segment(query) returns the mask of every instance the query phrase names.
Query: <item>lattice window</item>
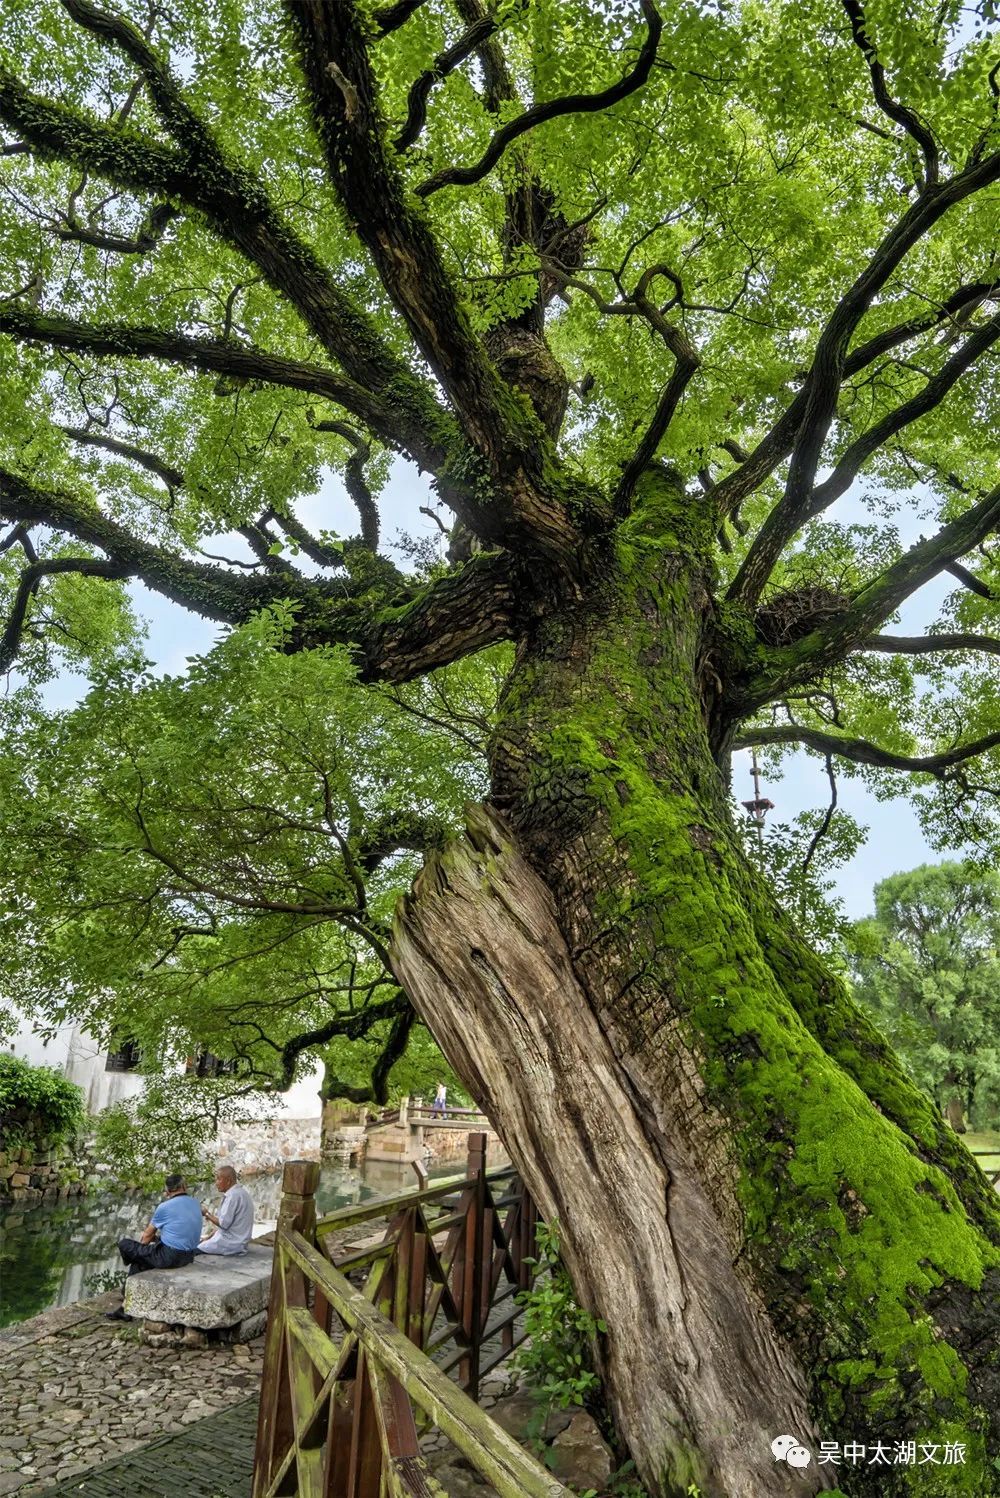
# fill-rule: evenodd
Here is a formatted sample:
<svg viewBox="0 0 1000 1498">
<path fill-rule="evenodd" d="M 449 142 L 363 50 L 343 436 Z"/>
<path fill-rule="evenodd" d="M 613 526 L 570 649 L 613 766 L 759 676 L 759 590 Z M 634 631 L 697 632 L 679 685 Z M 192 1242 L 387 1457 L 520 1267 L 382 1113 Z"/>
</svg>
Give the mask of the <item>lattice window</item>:
<svg viewBox="0 0 1000 1498">
<path fill-rule="evenodd" d="M 137 1070 L 141 1062 L 141 1052 L 139 1044 L 134 1038 L 127 1038 L 118 1050 L 109 1052 L 106 1059 L 105 1070 L 112 1072 L 127 1072 Z"/>
</svg>

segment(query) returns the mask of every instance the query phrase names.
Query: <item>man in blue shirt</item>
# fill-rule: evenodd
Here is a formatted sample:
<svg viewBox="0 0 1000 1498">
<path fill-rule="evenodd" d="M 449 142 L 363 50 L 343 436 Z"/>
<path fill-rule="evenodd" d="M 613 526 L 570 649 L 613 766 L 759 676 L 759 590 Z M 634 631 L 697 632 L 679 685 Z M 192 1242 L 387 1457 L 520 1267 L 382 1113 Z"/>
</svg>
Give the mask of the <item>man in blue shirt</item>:
<svg viewBox="0 0 1000 1498">
<path fill-rule="evenodd" d="M 156 1208 L 149 1223 L 138 1240 L 126 1237 L 119 1240 L 118 1247 L 123 1261 L 128 1264 L 130 1276 L 147 1270 L 178 1267 L 192 1263 L 200 1236 L 203 1217 L 199 1203 L 187 1194 L 186 1182 L 180 1174 L 170 1174 L 165 1179 L 164 1199 Z M 106 1313 L 107 1319 L 130 1320 L 122 1307 Z"/>
</svg>

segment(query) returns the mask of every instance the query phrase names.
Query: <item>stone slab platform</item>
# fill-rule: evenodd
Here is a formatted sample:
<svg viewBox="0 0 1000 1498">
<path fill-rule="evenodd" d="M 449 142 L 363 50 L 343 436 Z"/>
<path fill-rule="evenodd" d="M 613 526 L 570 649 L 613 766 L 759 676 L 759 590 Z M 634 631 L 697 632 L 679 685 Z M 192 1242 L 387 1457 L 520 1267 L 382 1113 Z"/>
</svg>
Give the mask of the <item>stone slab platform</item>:
<svg viewBox="0 0 1000 1498">
<path fill-rule="evenodd" d="M 232 1327 L 258 1316 L 266 1309 L 270 1283 L 273 1249 L 253 1242 L 245 1254 L 235 1256 L 197 1255 L 191 1265 L 173 1269 L 147 1271 L 126 1279 L 124 1306 L 127 1313 L 137 1319 L 209 1330 Z"/>
</svg>

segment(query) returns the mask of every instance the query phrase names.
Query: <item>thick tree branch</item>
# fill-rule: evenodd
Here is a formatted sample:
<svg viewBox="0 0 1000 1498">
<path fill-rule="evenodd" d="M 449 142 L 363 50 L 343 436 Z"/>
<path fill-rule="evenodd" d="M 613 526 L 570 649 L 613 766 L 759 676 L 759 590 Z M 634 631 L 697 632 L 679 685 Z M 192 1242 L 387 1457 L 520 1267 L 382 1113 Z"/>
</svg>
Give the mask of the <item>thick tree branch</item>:
<svg viewBox="0 0 1000 1498">
<path fill-rule="evenodd" d="M 385 440 L 436 471 L 444 499 L 487 545 L 532 546 L 560 571 L 576 574 L 581 540 L 562 500 L 537 482 L 550 443 L 524 402 L 513 397 L 468 325 L 428 226 L 409 202 L 377 114 L 361 23 L 349 1 L 289 0 L 306 66 L 311 96 L 337 190 L 420 348 L 452 400 L 473 453 L 469 453 L 431 385 L 386 345 L 370 316 L 345 296 L 314 252 L 279 215 L 257 177 L 229 164 L 209 132 L 188 107 L 178 86 L 145 40 L 128 23 L 96 13 L 86 0 L 71 0 L 91 25 L 114 39 L 141 68 L 163 122 L 177 132 L 178 148 L 165 148 L 130 131 L 101 124 L 80 111 L 34 97 L 10 73 L 0 73 L 0 116 L 15 125 L 40 153 L 70 162 L 120 184 L 193 206 L 219 235 L 255 264 L 272 287 L 289 300 L 325 349 L 341 364 L 355 390 L 344 406 Z M 388 424 L 363 407 L 380 404 L 383 391 L 392 414 Z M 474 501 L 473 492 L 493 481 L 491 494 Z M 430 449 L 439 455 L 432 465 L 420 457 Z M 486 467 L 469 479 L 479 454 Z M 594 524 L 604 526 L 609 518 L 600 512 Z"/>
<path fill-rule="evenodd" d="M 1000 655 L 1000 639 L 973 633 L 944 632 L 913 637 L 874 635 L 861 642 L 860 650 L 891 654 L 919 655 L 953 651 L 979 651 L 989 654 Z"/>
<path fill-rule="evenodd" d="M 417 1017 L 416 1010 L 407 1002 L 407 1007 L 403 1009 L 394 1021 L 385 1045 L 372 1070 L 372 1089 L 375 1101 L 384 1104 L 388 1097 L 388 1078 L 393 1065 L 401 1058 L 404 1053 Z"/>
<path fill-rule="evenodd" d="M 650 303 L 646 294 L 645 276 L 635 295 L 635 302 L 664 339 L 675 358 L 675 367 L 660 396 L 652 418 L 633 455 L 627 463 L 615 494 L 615 510 L 620 515 L 627 513 L 634 490 L 642 473 L 653 460 L 688 385 L 700 365 L 698 354 L 683 330 L 669 323 L 661 311 Z"/>
<path fill-rule="evenodd" d="M 381 7 L 374 12 L 374 19 L 380 33 L 386 35 L 402 26 L 425 0 L 396 0 L 396 3 Z"/>
<path fill-rule="evenodd" d="M 284 0 L 292 21 L 312 108 L 334 186 L 385 287 L 450 400 L 473 447 L 483 458 L 496 489 L 491 499 L 471 514 L 470 527 L 489 544 L 530 545 L 546 554 L 562 570 L 576 570 L 580 538 L 564 507 L 537 483 L 551 445 L 536 418 L 512 395 L 472 328 L 425 216 L 413 208 L 394 153 L 388 151 L 361 18 L 352 0 Z"/>
<path fill-rule="evenodd" d="M 272 571 L 295 577 L 301 576 L 297 569 L 274 549 L 279 540 L 266 526 L 271 516 L 267 511 L 253 524 L 235 526 L 237 533 L 242 536 L 260 565 Z"/>
<path fill-rule="evenodd" d="M 339 568 L 344 566 L 345 544 L 334 545 L 325 543 L 315 536 L 291 512 L 274 515 L 275 521 L 297 546 L 318 566 Z"/>
<path fill-rule="evenodd" d="M 718 486 L 717 499 L 724 506 L 752 491 L 790 450 L 791 460 L 784 495 L 767 518 L 729 591 L 729 597 L 748 603 L 756 602 L 787 540 L 797 532 L 808 506 L 824 442 L 836 411 L 841 386 L 848 373 L 848 343 L 872 300 L 908 253 L 949 209 L 1000 179 L 1000 152 L 970 165 L 945 182 L 929 185 L 887 234 L 871 259 L 832 313 L 818 339 L 814 359 L 802 390 L 741 470 Z"/>
<path fill-rule="evenodd" d="M 341 644 L 351 648 L 362 680 L 404 681 L 514 635 L 522 585 L 514 558 L 505 553 L 482 553 L 451 573 L 400 595 L 393 568 L 379 589 L 367 572 L 356 581 L 258 573 L 237 576 L 223 567 L 196 562 L 139 538 L 90 504 L 60 491 L 42 490 L 8 470 L 0 469 L 0 516 L 14 523 L 44 524 L 99 548 L 127 575 L 137 575 L 154 590 L 202 616 L 239 626 L 263 608 L 287 601 L 298 605 L 289 649 Z"/>
<path fill-rule="evenodd" d="M 958 381 L 984 353 L 1000 341 L 1000 312 L 973 332 L 917 394 L 883 417 L 851 444 L 837 463 L 830 477 L 815 488 L 802 513 L 801 525 L 821 513 L 846 491 L 870 457 L 885 446 L 891 438 L 913 422 L 937 407 Z"/>
<path fill-rule="evenodd" d="M 34 562 L 38 560 L 37 554 L 31 540 L 29 527 L 22 523 L 18 523 L 0 542 L 0 555 L 9 550 L 15 545 L 20 545 L 29 562 Z"/>
<path fill-rule="evenodd" d="M 131 238 L 81 224 L 73 219 L 65 220 L 65 227 L 56 230 L 57 236 L 63 243 L 79 243 L 118 254 L 133 255 L 144 255 L 150 253 L 161 240 L 167 227 L 178 215 L 178 210 L 170 204 L 155 204 L 149 211 L 144 222 L 135 236 Z"/>
<path fill-rule="evenodd" d="M 333 432 L 343 437 L 350 443 L 354 450 L 345 467 L 344 480 L 347 490 L 358 512 L 361 525 L 361 535 L 365 545 L 374 553 L 378 548 L 380 524 L 378 509 L 365 476 L 365 465 L 370 457 L 370 445 L 348 423 L 331 420 L 315 423 L 316 430 Z"/>
<path fill-rule="evenodd" d="M 385 815 L 365 833 L 359 844 L 357 858 L 363 873 L 370 875 L 393 853 L 403 850 L 426 852 L 442 847 L 447 840 L 450 830 L 443 820 L 413 811 L 399 811 Z"/>
<path fill-rule="evenodd" d="M 806 409 L 807 391 L 803 386 L 774 426 L 753 451 L 748 453 L 738 444 L 727 442 L 718 444 L 729 452 L 739 466 L 715 485 L 714 494 L 722 515 L 730 518 L 737 514 L 744 499 L 753 493 L 791 451 Z M 847 355 L 844 366 L 844 380 L 849 379 L 871 365 L 883 354 L 942 324 L 956 319 L 965 311 L 1000 290 L 1000 282 L 984 281 L 961 286 L 930 313 L 896 325 L 859 345 Z M 735 597 L 739 576 L 732 586 L 729 596 Z"/>
<path fill-rule="evenodd" d="M 419 196 L 426 197 L 446 187 L 456 185 L 469 186 L 483 179 L 499 161 L 510 144 L 527 132 L 552 119 L 575 113 L 603 111 L 612 107 L 644 86 L 653 67 L 662 30 L 662 20 L 652 0 L 639 0 L 647 28 L 647 34 L 634 67 L 614 85 L 593 94 L 576 94 L 534 105 L 523 114 L 497 130 L 479 161 L 469 166 L 445 168 L 415 188 Z"/>
<path fill-rule="evenodd" d="M 137 464 L 160 479 L 170 491 L 184 486 L 184 475 L 155 455 L 133 444 L 125 442 L 92 428 L 78 428 L 62 424 L 59 429 L 72 440 L 83 445 L 93 446 Z"/>
<path fill-rule="evenodd" d="M 198 339 L 170 331 L 115 324 L 84 324 L 56 314 L 44 314 L 23 302 L 0 304 L 0 330 L 18 341 L 43 343 L 51 347 L 68 348 L 100 358 L 132 358 L 160 360 L 198 370 L 229 375 L 238 380 L 251 380 L 303 391 L 328 400 L 349 411 L 395 450 L 401 449 L 433 473 L 444 467 L 448 448 L 434 437 L 443 435 L 406 422 L 405 412 L 373 395 L 368 389 L 324 367 L 289 359 L 227 340 Z"/>
<path fill-rule="evenodd" d="M 67 161 L 117 184 L 185 203 L 202 214 L 214 231 L 256 265 L 273 289 L 288 299 L 327 352 L 341 364 L 352 381 L 372 393 L 390 389 L 397 420 L 412 433 L 421 432 L 425 443 L 448 421 L 429 383 L 415 375 L 408 365 L 385 344 L 372 318 L 341 291 L 318 256 L 280 216 L 257 177 L 229 164 L 210 132 L 185 102 L 182 91 L 141 34 L 124 19 L 106 16 L 84 0 L 69 0 L 77 18 L 103 38 L 117 43 L 140 68 L 165 126 L 177 136 L 177 147 L 165 147 L 132 131 L 96 121 L 83 112 L 31 94 L 10 71 L 0 69 L 0 117 L 16 127 L 40 154 Z"/>
<path fill-rule="evenodd" d="M 345 1099 L 359 1104 L 374 1102 L 384 1105 L 388 1097 L 388 1080 L 391 1069 L 404 1053 L 413 1027 L 417 1019 L 416 1013 L 408 1003 L 394 1019 L 383 1049 L 372 1069 L 370 1085 L 366 1087 L 352 1084 L 337 1076 L 327 1066 L 321 1091 L 324 1102 L 336 1099 Z"/>
<path fill-rule="evenodd" d="M 518 630 L 519 604 L 525 593 L 526 581 L 516 560 L 507 553 L 479 553 L 454 571 L 417 590 L 411 600 L 401 607 L 385 609 L 357 632 L 361 652 L 360 679 L 404 682 L 498 642 L 512 639 Z"/>
<path fill-rule="evenodd" d="M 0 641 L 0 675 L 6 674 L 12 667 L 22 640 L 30 602 L 37 592 L 41 583 L 46 577 L 70 574 L 116 580 L 121 580 L 132 574 L 125 565 L 89 558 L 58 558 L 49 560 L 34 560 L 22 571 L 9 616 Z"/>
<path fill-rule="evenodd" d="M 398 152 L 406 151 L 418 139 L 426 121 L 427 103 L 431 90 L 477 51 L 498 30 L 498 25 L 492 16 L 484 16 L 472 24 L 455 43 L 437 55 L 430 68 L 426 69 L 412 84 L 408 96 L 408 110 L 405 124 L 395 139 L 394 146 Z"/>
<path fill-rule="evenodd" d="M 502 47 L 495 33 L 481 41 L 478 50 L 478 59 L 482 72 L 482 93 L 485 109 L 495 115 L 504 103 L 516 102 L 518 98 L 515 82 Z M 482 0 L 455 0 L 455 7 L 467 27 L 473 27 L 484 23 L 489 14 Z"/>
<path fill-rule="evenodd" d="M 962 515 L 941 528 L 933 538 L 918 542 L 855 597 L 848 608 L 834 617 L 830 623 L 786 648 L 772 651 L 767 669 L 734 692 L 734 716 L 741 717 L 803 683 L 808 682 L 865 643 L 905 599 L 1000 526 L 1000 484 Z"/>
<path fill-rule="evenodd" d="M 882 355 L 922 334 L 945 324 L 963 327 L 967 318 L 984 301 L 996 296 L 1000 289 L 1000 281 L 993 280 L 970 283 L 961 286 L 941 303 L 932 307 L 928 312 L 887 329 L 851 350 L 846 359 L 844 373 L 845 379 L 867 367 Z"/>
<path fill-rule="evenodd" d="M 875 101 L 887 118 L 902 127 L 919 148 L 924 162 L 924 185 L 933 185 L 938 179 L 939 153 L 937 144 L 930 130 L 918 114 L 893 98 L 889 91 L 884 68 L 878 58 L 877 50 L 868 33 L 865 12 L 859 0 L 841 0 L 851 25 L 852 38 L 864 57 L 870 73 Z"/>
<path fill-rule="evenodd" d="M 276 1086 L 279 1091 L 286 1091 L 293 1083 L 299 1057 L 304 1051 L 317 1048 L 337 1038 L 356 1040 L 364 1038 L 375 1026 L 388 1020 L 398 1021 L 400 1017 L 408 1013 L 412 1016 L 413 1011 L 408 999 L 401 989 L 393 997 L 378 1003 L 370 1003 L 352 1014 L 336 1016 L 324 1024 L 304 1032 L 285 1043 L 280 1052 L 281 1073 Z M 367 1101 L 367 1098 L 360 1098 L 356 1101 Z M 395 1055 L 392 1062 L 400 1057 Z"/>
<path fill-rule="evenodd" d="M 997 598 L 991 589 L 966 568 L 955 562 L 951 562 L 942 569 L 952 575 L 967 589 L 987 601 L 994 602 Z"/>
<path fill-rule="evenodd" d="M 734 750 L 782 745 L 799 745 L 856 763 L 897 770 L 927 773 L 943 779 L 953 767 L 1000 745 L 1000 730 L 937 754 L 925 756 L 906 756 L 887 750 L 864 739 L 835 734 L 804 726 L 788 725 L 783 726 L 752 728 L 739 735 L 733 745 Z"/>
</svg>

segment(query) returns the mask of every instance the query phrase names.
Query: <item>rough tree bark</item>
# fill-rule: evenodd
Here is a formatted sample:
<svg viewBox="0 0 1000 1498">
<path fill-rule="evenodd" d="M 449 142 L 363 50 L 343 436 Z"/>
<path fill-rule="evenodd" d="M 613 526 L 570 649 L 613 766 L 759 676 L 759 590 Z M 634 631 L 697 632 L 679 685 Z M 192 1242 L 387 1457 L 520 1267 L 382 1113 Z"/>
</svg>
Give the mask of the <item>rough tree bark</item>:
<svg viewBox="0 0 1000 1498">
<path fill-rule="evenodd" d="M 701 559 L 708 553 L 691 504 L 664 474 L 647 474 L 640 503 L 603 564 L 604 584 L 582 604 L 545 615 L 520 650 L 492 750 L 492 805 L 470 810 L 467 837 L 430 861 L 395 922 L 395 969 L 457 1070 L 505 1136 L 544 1212 L 559 1219 L 568 1266 L 581 1299 L 609 1328 L 599 1350 L 618 1423 L 652 1492 L 732 1498 L 823 1490 L 905 1492 L 915 1478 L 900 1465 L 854 1474 L 814 1462 L 804 1474 L 772 1459 L 769 1441 L 787 1431 L 814 1448 L 824 1439 L 960 1441 L 969 1447 L 969 1463 L 948 1468 L 941 1491 L 991 1492 L 982 1453 L 997 1440 L 1000 1374 L 991 1339 L 981 1340 L 1000 1306 L 995 1203 L 933 1109 L 759 885 L 733 830 L 711 706 L 722 645 Z M 938 1492 L 934 1466 L 920 1468 L 921 1492 Z"/>
</svg>

